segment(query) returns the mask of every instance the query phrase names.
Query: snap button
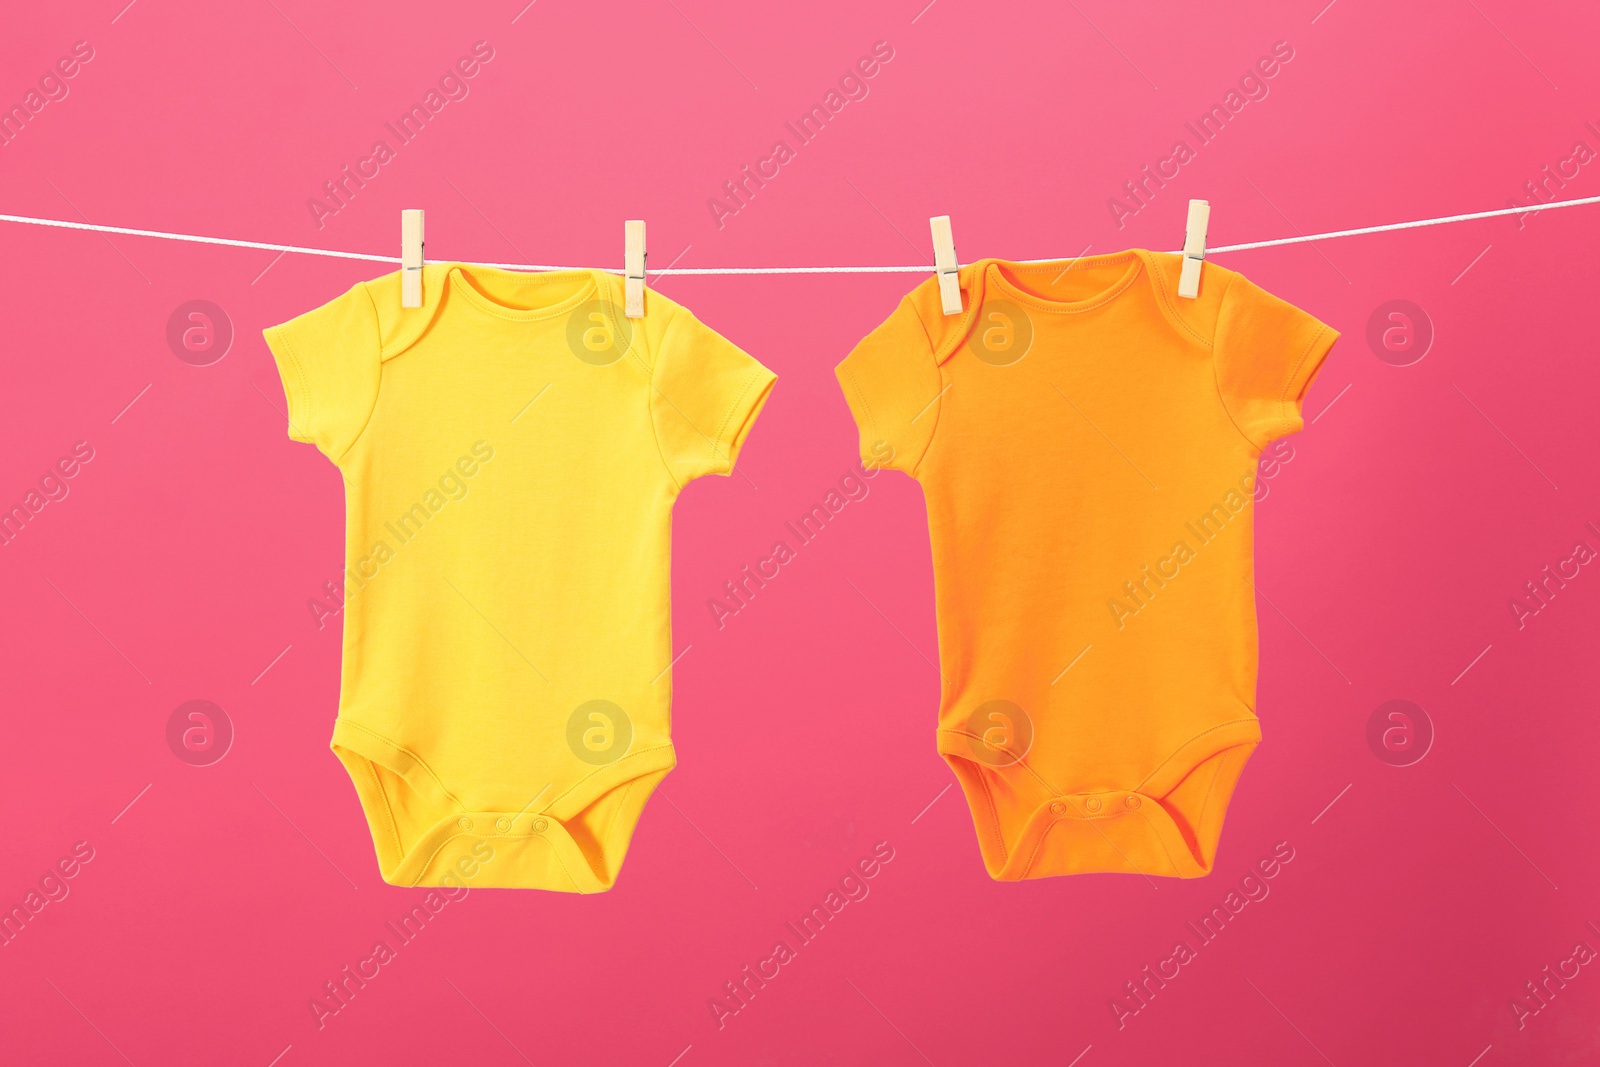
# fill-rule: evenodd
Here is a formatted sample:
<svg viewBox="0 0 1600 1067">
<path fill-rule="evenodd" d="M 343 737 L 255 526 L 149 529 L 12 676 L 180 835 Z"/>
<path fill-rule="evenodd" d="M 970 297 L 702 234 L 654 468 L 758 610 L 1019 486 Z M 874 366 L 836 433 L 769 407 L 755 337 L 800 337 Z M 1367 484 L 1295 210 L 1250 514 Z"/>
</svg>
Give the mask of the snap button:
<svg viewBox="0 0 1600 1067">
<path fill-rule="evenodd" d="M 511 825 L 510 820 L 504 817 L 501 817 L 496 819 L 495 826 L 500 833 L 505 833 L 509 831 Z"/>
<path fill-rule="evenodd" d="M 1088 811 L 1093 812 L 1100 810 L 1102 805 L 1100 799 L 1096 797 L 1090 797 L 1085 802 L 1085 807 Z"/>
<path fill-rule="evenodd" d="M 1126 803 L 1129 808 L 1135 809 L 1141 806 L 1141 797 L 1134 795 L 1129 795 L 1126 799 Z"/>
<path fill-rule="evenodd" d="M 1063 802 L 1058 801 L 1052 803 L 1050 806 L 1051 813 L 1058 816 L 1065 814 L 1067 809 Z"/>
<path fill-rule="evenodd" d="M 461 830 L 470 831 L 472 828 L 472 820 L 466 817 L 462 817 L 458 820 L 458 824 Z"/>
<path fill-rule="evenodd" d="M 542 833 L 546 830 L 548 825 L 546 820 L 542 818 L 537 818 L 533 824 L 533 830 L 537 833 Z"/>
</svg>

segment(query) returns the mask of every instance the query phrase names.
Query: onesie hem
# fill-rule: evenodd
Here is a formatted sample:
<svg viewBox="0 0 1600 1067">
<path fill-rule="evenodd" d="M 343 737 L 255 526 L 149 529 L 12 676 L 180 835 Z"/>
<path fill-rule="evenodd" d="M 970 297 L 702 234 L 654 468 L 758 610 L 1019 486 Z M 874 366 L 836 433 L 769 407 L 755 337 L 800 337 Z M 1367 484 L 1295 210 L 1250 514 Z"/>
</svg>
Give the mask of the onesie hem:
<svg viewBox="0 0 1600 1067">
<path fill-rule="evenodd" d="M 998 882 L 1068 874 L 1121 873 L 1187 878 L 1209 875 L 1232 790 L 1261 736 L 1258 718 L 1251 716 L 1218 724 L 1186 742 L 1141 781 L 1128 787 L 1060 794 L 1041 779 L 1025 759 L 1005 771 L 1026 777 L 1016 792 L 1042 796 L 1029 815 L 1014 817 L 1010 824 L 1022 823 L 1020 831 L 1008 842 L 994 802 L 990 778 L 1001 768 L 983 768 L 971 759 L 973 736 L 962 730 L 938 730 L 937 747 L 963 787 L 987 872 Z M 1211 762 L 1203 793 L 1174 796 Z"/>
<path fill-rule="evenodd" d="M 349 772 L 369 824 L 383 881 L 398 886 L 465 886 L 469 888 L 530 888 L 589 894 L 605 891 L 613 887 L 643 806 L 656 785 L 677 764 L 671 742 L 633 752 L 614 763 L 598 768 L 558 793 L 534 783 L 528 788 L 529 802 L 520 811 L 471 808 L 449 791 L 422 759 L 369 728 L 342 716 L 336 720 L 331 747 Z M 381 768 L 402 779 L 428 808 L 441 814 L 435 823 L 409 844 L 401 840 L 388 795 L 374 768 Z M 585 809 L 614 790 L 623 791 L 602 836 L 591 844 L 599 856 L 591 857 L 566 827 Z"/>
</svg>

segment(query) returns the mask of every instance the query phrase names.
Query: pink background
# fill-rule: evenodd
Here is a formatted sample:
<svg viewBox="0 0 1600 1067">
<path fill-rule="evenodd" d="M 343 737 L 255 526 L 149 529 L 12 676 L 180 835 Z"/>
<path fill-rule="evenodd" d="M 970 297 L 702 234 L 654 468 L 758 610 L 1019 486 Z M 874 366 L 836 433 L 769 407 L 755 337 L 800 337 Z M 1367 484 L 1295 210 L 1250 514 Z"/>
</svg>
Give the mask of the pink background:
<svg viewBox="0 0 1600 1067">
<path fill-rule="evenodd" d="M 617 889 L 598 898 L 483 889 L 449 906 L 320 1029 L 309 1003 L 423 894 L 382 884 L 352 785 L 328 748 L 340 669 L 337 625 L 319 631 L 307 603 L 340 568 L 342 487 L 331 464 L 285 436 L 281 389 L 259 331 L 388 268 L 373 264 L 0 224 L 0 503 L 9 510 L 79 440 L 95 455 L 0 555 L 5 742 L 0 756 L 0 907 L 12 909 L 82 840 L 94 856 L 0 953 L 0 1060 L 79 1064 L 774 1064 L 1584 1064 L 1600 1058 L 1600 968 L 1585 966 L 1519 1028 L 1512 1001 L 1597 933 L 1595 646 L 1600 578 L 1587 566 L 1520 630 L 1508 602 L 1600 525 L 1593 306 L 1600 207 L 1218 257 L 1344 331 L 1257 516 L 1264 742 L 1239 786 L 1213 877 L 1185 882 L 1099 875 L 997 885 L 984 876 L 967 811 L 934 747 L 936 640 L 924 508 L 913 481 L 887 473 L 720 631 L 706 603 L 851 468 L 855 438 L 830 369 L 919 276 L 661 278 L 657 285 L 781 375 L 734 478 L 694 483 L 675 513 L 676 771 L 646 811 Z M 18 8 L 0 42 L 0 103 L 15 104 L 79 40 L 95 56 L 0 154 L 0 211 L 394 255 L 401 207 L 426 207 L 431 258 L 621 265 L 623 219 L 647 218 L 654 266 L 918 263 L 930 257 L 927 216 L 951 213 L 960 254 L 1030 258 L 1179 244 L 1187 198 L 1211 199 L 1213 245 L 1500 207 L 1600 126 L 1594 5 L 1474 2 L 1189 4 L 809 3 L 798 7 L 674 0 L 633 5 L 212 4 L 111 1 Z M 774 141 L 879 40 L 895 55 L 823 133 L 720 229 L 705 202 Z M 1119 232 L 1105 203 L 1282 39 L 1295 58 Z M 481 39 L 495 59 L 320 230 L 305 204 Z M 870 888 L 720 1029 L 708 1004 L 880 841 L 895 851 Z M 1269 888 L 1121 1027 L 1110 1005 L 1281 841 L 1294 852 Z M 1403 368 L 1378 360 L 1364 337 L 1372 311 L 1393 298 L 1420 304 L 1437 332 L 1426 358 Z M 221 705 L 237 734 L 220 763 L 187 765 L 167 745 L 168 716 L 192 698 Z M 1392 698 L 1422 706 L 1437 736 L 1420 763 L 1391 767 L 1368 746 L 1367 719 Z M 225 308 L 236 337 L 211 366 L 180 362 L 164 338 L 173 309 L 197 298 Z M 1568 174 L 1561 198 L 1600 194 L 1599 160 Z"/>
</svg>

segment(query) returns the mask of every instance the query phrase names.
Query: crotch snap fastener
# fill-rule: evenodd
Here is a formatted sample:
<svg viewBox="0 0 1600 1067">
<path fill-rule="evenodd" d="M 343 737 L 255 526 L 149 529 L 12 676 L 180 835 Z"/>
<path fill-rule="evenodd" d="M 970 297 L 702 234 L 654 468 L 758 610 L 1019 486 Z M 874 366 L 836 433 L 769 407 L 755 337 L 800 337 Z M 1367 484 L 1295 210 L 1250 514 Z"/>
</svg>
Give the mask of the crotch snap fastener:
<svg viewBox="0 0 1600 1067">
<path fill-rule="evenodd" d="M 548 825 L 546 820 L 542 818 L 534 820 L 533 827 L 534 832 L 538 833 L 542 833 L 546 830 Z"/>
<path fill-rule="evenodd" d="M 461 817 L 458 821 L 459 828 L 465 831 L 470 831 L 472 828 L 472 819 L 465 817 Z"/>
<path fill-rule="evenodd" d="M 510 820 L 504 817 L 501 817 L 496 820 L 495 825 L 496 829 L 501 833 L 505 833 L 509 831 L 511 825 Z"/>
<path fill-rule="evenodd" d="M 1058 801 L 1052 803 L 1050 806 L 1051 813 L 1058 816 L 1065 814 L 1067 809 L 1064 803 Z"/>
<path fill-rule="evenodd" d="M 1141 806 L 1141 798 L 1135 795 L 1129 795 L 1126 799 L 1126 803 L 1129 808 L 1135 809 Z"/>
<path fill-rule="evenodd" d="M 1088 811 L 1093 812 L 1100 810 L 1101 806 L 1101 802 L 1099 798 L 1092 797 L 1085 800 L 1085 807 Z"/>
</svg>

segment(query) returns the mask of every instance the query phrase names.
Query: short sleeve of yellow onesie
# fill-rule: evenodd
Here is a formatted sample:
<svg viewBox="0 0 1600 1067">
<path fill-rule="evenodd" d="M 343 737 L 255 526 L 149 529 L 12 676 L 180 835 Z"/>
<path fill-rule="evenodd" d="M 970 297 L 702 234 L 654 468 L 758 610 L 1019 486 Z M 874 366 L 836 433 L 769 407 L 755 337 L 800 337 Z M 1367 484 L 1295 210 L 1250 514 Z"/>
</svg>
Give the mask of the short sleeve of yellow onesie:
<svg viewBox="0 0 1600 1067">
<path fill-rule="evenodd" d="M 932 279 L 911 293 L 836 369 L 857 428 L 862 462 L 900 469 L 920 481 L 928 506 L 943 687 L 936 744 L 965 791 L 986 868 L 997 880 L 1104 871 L 1192 877 L 1209 873 L 1233 787 L 1261 735 L 1255 709 L 1258 650 L 1253 580 L 1253 511 L 1259 454 L 1271 440 L 1302 429 L 1301 402 L 1338 334 L 1230 270 L 1206 263 L 1199 299 L 1178 299 L 1179 256 L 1138 251 L 1030 266 L 989 259 L 960 269 L 963 312 L 946 317 Z"/>
<path fill-rule="evenodd" d="M 357 285 L 329 303 L 264 332 L 285 384 L 291 438 L 315 444 L 343 473 L 347 499 L 342 683 L 332 745 L 354 783 L 370 827 L 383 880 L 397 885 L 494 886 L 596 892 L 612 886 L 645 801 L 675 762 L 669 731 L 671 672 L 669 549 L 672 504 L 684 484 L 707 473 L 728 474 L 775 380 L 772 373 L 668 298 L 650 291 L 642 320 L 622 315 L 622 280 L 597 270 L 523 274 L 453 263 L 425 267 L 423 308 L 402 309 L 398 273 Z"/>
</svg>

